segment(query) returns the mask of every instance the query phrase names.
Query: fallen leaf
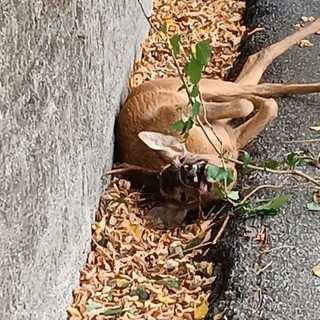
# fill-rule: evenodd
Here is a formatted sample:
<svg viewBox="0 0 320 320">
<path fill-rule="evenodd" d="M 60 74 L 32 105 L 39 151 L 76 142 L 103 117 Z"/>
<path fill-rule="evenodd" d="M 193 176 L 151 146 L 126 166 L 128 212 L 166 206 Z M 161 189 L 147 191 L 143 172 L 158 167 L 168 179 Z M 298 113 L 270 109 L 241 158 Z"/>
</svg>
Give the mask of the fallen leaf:
<svg viewBox="0 0 320 320">
<path fill-rule="evenodd" d="M 314 126 L 310 127 L 310 129 L 316 131 L 320 131 L 320 126 Z"/>
<path fill-rule="evenodd" d="M 99 309 L 104 307 L 101 303 L 93 301 L 92 301 L 86 306 L 86 310 L 89 312 L 96 309 Z"/>
<path fill-rule="evenodd" d="M 208 303 L 206 298 L 202 296 L 200 296 L 196 304 L 194 311 L 194 318 L 197 319 L 204 319 L 207 314 L 209 309 L 208 307 Z M 198 304 L 199 303 L 201 304 Z"/>
<path fill-rule="evenodd" d="M 320 264 L 315 266 L 312 268 L 313 274 L 314 272 L 314 275 L 320 278 Z"/>
<path fill-rule="evenodd" d="M 305 39 L 304 39 L 300 41 L 299 42 L 299 46 L 302 47 L 312 47 L 313 45 L 309 40 Z"/>
<path fill-rule="evenodd" d="M 214 314 L 213 320 L 222 320 L 225 312 L 223 311 L 221 312 L 220 312 L 215 315 Z"/>
<path fill-rule="evenodd" d="M 67 308 L 67 312 L 68 312 L 70 316 L 76 316 L 81 317 L 81 315 L 78 309 L 74 307 L 70 306 Z"/>
<path fill-rule="evenodd" d="M 155 282 L 158 284 L 159 284 L 172 288 L 180 288 L 181 286 L 181 281 L 179 280 L 160 280 Z"/>
<path fill-rule="evenodd" d="M 126 279 L 122 278 L 118 278 L 120 279 L 116 279 L 116 284 L 118 288 L 123 288 L 129 285 L 130 283 L 130 281 Z"/>
<path fill-rule="evenodd" d="M 136 225 L 131 223 L 130 221 L 126 219 L 122 224 L 123 227 L 127 228 L 127 230 L 133 233 L 137 238 L 141 238 L 143 230 L 142 229 L 142 228 Z"/>
<path fill-rule="evenodd" d="M 318 204 L 320 204 L 320 190 L 316 191 L 314 191 L 312 197 L 313 201 Z"/>
<path fill-rule="evenodd" d="M 167 304 L 172 304 L 176 302 L 176 299 L 172 298 L 169 296 L 158 295 L 157 298 L 160 302 Z"/>
<path fill-rule="evenodd" d="M 320 211 L 320 204 L 313 202 L 309 203 L 307 205 L 308 210 L 311 211 Z"/>
</svg>

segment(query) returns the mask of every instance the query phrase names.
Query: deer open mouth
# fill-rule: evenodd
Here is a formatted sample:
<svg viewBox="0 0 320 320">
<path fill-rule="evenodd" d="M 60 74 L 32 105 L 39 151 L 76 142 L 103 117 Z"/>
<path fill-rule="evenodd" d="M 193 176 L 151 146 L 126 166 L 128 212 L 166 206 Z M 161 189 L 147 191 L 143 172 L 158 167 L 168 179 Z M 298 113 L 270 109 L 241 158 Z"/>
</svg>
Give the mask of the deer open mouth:
<svg viewBox="0 0 320 320">
<path fill-rule="evenodd" d="M 212 184 L 208 181 L 205 174 L 205 170 L 207 163 L 207 162 L 203 160 L 201 160 L 191 163 L 184 163 L 181 167 L 180 174 L 181 178 L 181 182 L 185 185 L 190 186 L 196 188 L 201 195 L 206 193 L 210 191 L 211 187 Z"/>
</svg>

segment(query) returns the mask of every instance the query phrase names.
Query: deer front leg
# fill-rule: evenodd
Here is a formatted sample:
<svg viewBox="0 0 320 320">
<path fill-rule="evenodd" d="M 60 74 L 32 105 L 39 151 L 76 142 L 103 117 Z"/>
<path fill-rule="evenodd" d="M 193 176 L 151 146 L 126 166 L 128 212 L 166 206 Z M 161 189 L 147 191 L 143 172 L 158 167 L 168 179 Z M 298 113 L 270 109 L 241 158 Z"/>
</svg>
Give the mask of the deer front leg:
<svg viewBox="0 0 320 320">
<path fill-rule="evenodd" d="M 244 66 L 240 74 L 235 82 L 245 84 L 258 84 L 263 74 L 266 69 L 273 61 L 275 59 L 281 55 L 291 47 L 306 37 L 320 30 L 320 18 L 308 26 L 291 35 L 287 37 L 281 41 L 270 46 L 250 56 Z"/>
<path fill-rule="evenodd" d="M 224 120 L 226 122 L 234 118 L 243 118 L 248 116 L 254 110 L 254 106 L 252 102 L 246 99 L 239 99 L 229 102 L 204 102 L 204 106 L 200 110 L 200 117 L 203 122 L 204 117 L 210 122 L 217 120 Z"/>
<path fill-rule="evenodd" d="M 244 147 L 252 140 L 262 131 L 263 131 L 270 122 L 277 117 L 278 110 L 278 106 L 277 102 L 273 99 L 268 99 L 252 96 L 247 98 L 254 104 L 255 108 L 259 109 L 256 115 L 255 115 L 244 123 L 234 129 L 237 140 L 237 147 L 240 149 Z"/>
</svg>

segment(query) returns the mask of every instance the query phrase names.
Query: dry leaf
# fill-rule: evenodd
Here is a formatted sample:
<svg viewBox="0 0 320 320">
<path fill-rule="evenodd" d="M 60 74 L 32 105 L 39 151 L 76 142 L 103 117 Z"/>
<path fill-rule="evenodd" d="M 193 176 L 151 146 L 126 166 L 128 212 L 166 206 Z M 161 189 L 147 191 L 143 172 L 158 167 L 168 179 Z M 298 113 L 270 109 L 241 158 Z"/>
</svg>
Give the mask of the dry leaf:
<svg viewBox="0 0 320 320">
<path fill-rule="evenodd" d="M 311 16 L 310 17 L 304 16 L 302 16 L 301 19 L 303 22 L 314 22 L 315 21 L 315 17 Z"/>
<path fill-rule="evenodd" d="M 225 312 L 223 311 L 221 312 L 220 312 L 215 315 L 214 314 L 213 320 L 222 320 Z"/>
<path fill-rule="evenodd" d="M 171 296 L 166 296 L 158 295 L 157 298 L 160 302 L 167 304 L 172 304 L 176 302 L 176 299 L 169 297 Z"/>
<path fill-rule="evenodd" d="M 120 279 L 116 279 L 116 284 L 118 288 L 123 288 L 129 285 L 130 283 L 130 281 L 126 279 L 122 278 L 118 278 Z"/>
<path fill-rule="evenodd" d="M 313 45 L 309 40 L 305 39 L 304 39 L 300 41 L 299 44 L 300 47 L 312 47 Z"/>
<path fill-rule="evenodd" d="M 70 306 L 67 308 L 67 312 L 71 315 L 69 316 L 74 316 L 81 317 L 81 315 L 78 309 L 74 307 Z"/>
<path fill-rule="evenodd" d="M 320 264 L 315 266 L 312 268 L 313 274 L 314 272 L 314 275 L 320 278 Z"/>
<path fill-rule="evenodd" d="M 316 131 L 320 131 L 320 126 L 314 126 L 310 127 L 310 129 Z"/>
<path fill-rule="evenodd" d="M 209 309 L 208 307 L 208 303 L 206 298 L 202 296 L 200 296 L 196 304 L 200 302 L 200 304 L 195 306 L 194 313 L 194 318 L 197 319 L 204 319 L 207 314 Z"/>
<path fill-rule="evenodd" d="M 130 224 L 132 223 L 128 220 L 124 220 L 124 222 L 122 224 L 123 227 L 127 228 L 127 230 L 133 233 L 137 238 L 141 238 L 142 234 L 142 228 L 134 224 Z"/>
</svg>

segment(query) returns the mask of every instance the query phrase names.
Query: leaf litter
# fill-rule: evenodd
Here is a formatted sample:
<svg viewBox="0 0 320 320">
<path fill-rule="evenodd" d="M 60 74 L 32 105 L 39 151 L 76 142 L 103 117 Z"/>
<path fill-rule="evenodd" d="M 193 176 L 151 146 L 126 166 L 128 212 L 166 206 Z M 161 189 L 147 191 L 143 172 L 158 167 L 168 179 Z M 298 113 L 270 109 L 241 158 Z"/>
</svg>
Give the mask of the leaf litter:
<svg viewBox="0 0 320 320">
<path fill-rule="evenodd" d="M 151 20 L 152 25 L 159 31 L 166 22 L 168 38 L 178 35 L 183 37 L 182 42 L 182 46 L 185 51 L 195 51 L 196 43 L 203 40 L 209 39 L 213 50 L 211 59 L 203 74 L 203 78 L 220 79 L 224 79 L 239 54 L 238 48 L 246 29 L 241 23 L 242 15 L 245 8 L 245 2 L 233 0 L 155 0 Z M 169 49 L 162 40 L 160 35 L 151 29 L 148 37 L 142 45 L 142 58 L 139 60 L 135 60 L 133 71 L 130 81 L 130 87 L 133 88 L 138 86 L 147 80 L 170 77 L 178 75 L 174 62 Z M 185 66 L 185 61 L 183 56 L 179 55 L 177 57 L 180 66 Z"/>
<path fill-rule="evenodd" d="M 88 256 L 87 262 L 80 273 L 80 286 L 73 291 L 73 303 L 67 308 L 68 320 L 137 319 L 190 319 L 204 319 L 209 309 L 209 299 L 214 281 L 214 263 L 207 261 L 197 261 L 196 256 L 203 255 L 206 245 L 210 244 L 211 234 L 215 224 L 215 219 L 198 219 L 195 223 L 172 230 L 155 230 L 148 227 L 145 217 L 145 210 L 138 206 L 141 194 L 130 189 L 130 183 L 122 179 L 111 183 L 101 196 L 96 221 L 92 228 L 92 249 Z M 196 51 L 196 43 L 210 38 L 213 51 L 211 59 L 203 74 L 203 78 L 223 79 L 231 68 L 238 54 L 238 47 L 246 29 L 241 24 L 241 18 L 245 8 L 245 2 L 233 0 L 155 0 L 151 20 L 156 28 L 166 23 L 168 27 L 167 34 L 171 36 L 180 33 L 183 37 L 183 49 Z M 142 45 L 142 59 L 135 61 L 129 85 L 129 89 L 137 86 L 147 80 L 178 75 L 169 50 L 154 31 L 150 30 L 149 36 Z M 184 65 L 183 56 L 177 55 L 178 62 Z"/>
<path fill-rule="evenodd" d="M 93 225 L 92 248 L 85 266 L 81 272 L 80 287 L 73 291 L 74 300 L 72 305 L 67 309 L 70 320 L 83 319 L 94 319 L 98 320 L 111 318 L 132 319 L 185 319 L 203 319 L 208 311 L 208 298 L 211 292 L 210 288 L 215 279 L 213 273 L 214 267 L 212 262 L 204 261 L 199 262 L 194 259 L 202 251 L 199 245 L 204 246 L 210 243 L 212 220 L 198 219 L 196 223 L 183 227 L 170 230 L 156 230 L 146 227 L 145 210 L 138 207 L 139 193 L 130 190 L 130 183 L 124 180 L 120 180 L 111 184 L 101 197 L 99 209 L 97 216 L 97 222 Z"/>
</svg>

